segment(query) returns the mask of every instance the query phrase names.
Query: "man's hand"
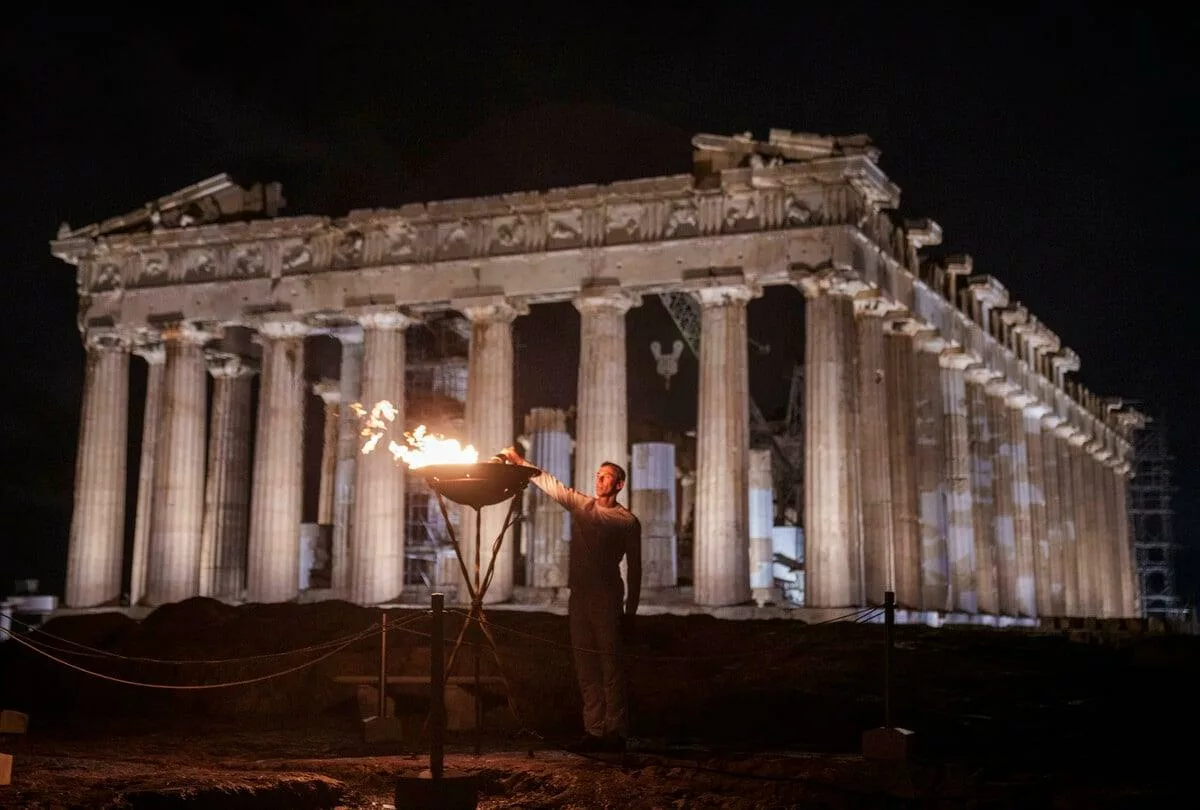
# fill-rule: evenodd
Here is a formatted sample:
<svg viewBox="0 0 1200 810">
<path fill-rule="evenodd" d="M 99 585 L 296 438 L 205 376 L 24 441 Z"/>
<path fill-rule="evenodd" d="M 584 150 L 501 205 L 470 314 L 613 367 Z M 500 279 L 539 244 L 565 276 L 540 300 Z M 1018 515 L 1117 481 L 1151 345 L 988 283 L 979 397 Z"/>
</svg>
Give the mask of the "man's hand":
<svg viewBox="0 0 1200 810">
<path fill-rule="evenodd" d="M 506 447 L 498 454 L 505 457 L 506 460 L 515 465 L 524 465 L 526 462 L 522 455 L 517 451 L 515 447 L 509 446 L 511 447 Z"/>
</svg>

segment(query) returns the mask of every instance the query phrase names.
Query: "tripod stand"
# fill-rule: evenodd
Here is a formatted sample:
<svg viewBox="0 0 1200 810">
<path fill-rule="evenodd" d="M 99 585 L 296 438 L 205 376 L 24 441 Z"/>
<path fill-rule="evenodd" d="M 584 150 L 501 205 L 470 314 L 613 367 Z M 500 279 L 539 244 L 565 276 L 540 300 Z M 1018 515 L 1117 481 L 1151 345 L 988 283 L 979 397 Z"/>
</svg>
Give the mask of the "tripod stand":
<svg viewBox="0 0 1200 810">
<path fill-rule="evenodd" d="M 433 689 L 445 690 L 445 673 L 451 670 L 469 629 L 474 627 L 473 672 L 475 695 L 475 753 L 480 754 L 482 747 L 483 706 L 480 665 L 480 647 L 486 642 L 494 658 L 509 708 L 515 719 L 519 717 L 495 639 L 488 627 L 482 601 L 492 581 L 498 556 L 506 533 L 513 523 L 519 497 L 524 491 L 531 477 L 538 472 L 535 468 L 494 462 L 474 465 L 439 465 L 423 468 L 427 482 L 437 495 L 438 502 L 470 601 L 470 608 L 444 669 L 441 684 L 430 684 Z M 460 543 L 448 514 L 447 499 L 474 508 L 475 538 L 473 552 L 473 577 L 467 566 Z M 482 570 L 482 507 L 499 503 L 507 498 L 509 502 L 507 514 L 499 532 L 493 541 L 486 572 Z M 441 655 L 441 651 L 431 651 L 431 655 Z"/>
</svg>

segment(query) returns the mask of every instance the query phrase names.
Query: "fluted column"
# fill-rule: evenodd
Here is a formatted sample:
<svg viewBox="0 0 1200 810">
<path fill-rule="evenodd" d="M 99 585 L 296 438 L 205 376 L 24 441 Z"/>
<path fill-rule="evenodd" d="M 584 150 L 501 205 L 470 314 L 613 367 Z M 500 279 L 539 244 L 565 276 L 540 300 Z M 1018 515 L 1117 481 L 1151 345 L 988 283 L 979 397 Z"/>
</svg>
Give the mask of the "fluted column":
<svg viewBox="0 0 1200 810">
<path fill-rule="evenodd" d="M 893 347 L 907 363 L 915 366 L 904 376 L 911 376 L 915 384 L 906 397 L 901 393 L 897 397 L 904 412 L 890 432 L 894 443 L 907 431 L 912 436 L 913 446 L 908 454 L 916 468 L 906 484 L 899 472 L 906 466 L 899 452 L 893 452 L 893 503 L 904 508 L 896 513 L 897 561 L 903 561 L 911 552 L 919 561 L 919 606 L 925 610 L 947 611 L 953 609 L 947 515 L 945 426 L 940 357 L 947 344 L 929 329 L 918 330 L 910 321 L 909 330 L 914 337 L 892 337 L 893 341 L 902 340 L 907 345 Z M 911 565 L 898 566 L 898 572 L 912 569 Z M 902 551 L 910 545 L 916 545 L 912 552 Z M 901 577 L 898 582 L 898 594 L 903 582 Z M 913 354 L 914 339 L 918 350 Z M 911 403 L 906 409 L 902 403 Z"/>
<path fill-rule="evenodd" d="M 164 373 L 162 418 L 156 443 L 155 482 L 148 553 L 145 603 L 158 606 L 199 595 L 200 544 L 203 518 L 207 395 L 205 363 L 202 346 L 212 336 L 187 323 L 163 331 L 166 353 Z"/>
<path fill-rule="evenodd" d="M 1090 477 L 1087 473 L 1087 455 L 1083 447 L 1090 438 L 1077 430 L 1069 438 L 1069 451 L 1071 460 L 1073 508 L 1076 531 L 1075 553 L 1078 588 L 1078 616 L 1099 617 L 1101 604 L 1097 601 L 1096 576 L 1094 562 L 1093 537 L 1092 494 Z"/>
<path fill-rule="evenodd" d="M 1021 411 L 1025 445 L 1026 472 L 1030 521 L 1030 561 L 1034 592 L 1034 616 L 1052 616 L 1051 555 L 1047 521 L 1046 474 L 1043 454 L 1042 419 L 1050 409 L 1041 402 L 1033 402 Z"/>
<path fill-rule="evenodd" d="M 113 329 L 94 329 L 85 334 L 86 365 L 75 479 L 74 506 L 69 540 L 64 601 L 70 607 L 88 607 L 116 601 L 121 595 L 128 420 L 129 338 Z"/>
<path fill-rule="evenodd" d="M 513 408 L 514 397 L 513 382 L 514 364 L 512 325 L 515 318 L 528 311 L 513 302 L 493 296 L 458 302 L 457 308 L 472 322 L 472 333 L 469 350 L 466 413 L 466 443 L 472 444 L 484 459 L 513 443 L 515 429 Z M 463 507 L 460 525 L 463 529 L 461 546 L 473 584 L 475 579 L 475 551 L 478 543 L 481 582 L 491 561 L 493 545 L 503 528 L 509 506 L 507 502 L 482 508 L 480 516 L 481 539 L 476 537 L 475 528 L 476 515 L 471 507 Z M 513 592 L 513 538 L 506 534 L 496 555 L 493 579 L 483 601 L 488 604 L 510 600 Z M 467 591 L 465 587 L 459 593 L 460 601 L 467 601 Z M 593 469 L 586 480 L 592 481 Z"/>
<path fill-rule="evenodd" d="M 372 453 L 359 456 L 356 467 L 355 495 L 349 547 L 349 601 L 363 605 L 373 605 L 397 600 L 403 591 L 405 559 L 405 512 L 406 466 L 396 461 L 386 447 L 387 441 L 403 442 L 402 433 L 405 426 L 405 393 L 404 389 L 406 358 L 405 331 L 416 320 L 394 308 L 380 307 L 357 315 L 364 332 L 364 348 L 361 384 L 363 407 L 369 410 L 379 401 L 389 401 L 397 409 L 390 436 Z"/>
<path fill-rule="evenodd" d="M 360 448 L 358 419 L 352 407 L 340 408 L 339 421 L 331 557 L 331 583 L 333 592 L 343 599 L 347 597 L 349 578 L 349 540 L 354 501 L 356 469 Z M 360 402 L 362 393 L 363 331 L 359 325 L 341 327 L 334 333 L 341 343 L 341 352 L 339 378 L 340 402 L 348 404 Z"/>
<path fill-rule="evenodd" d="M 696 517 L 693 548 L 695 601 L 697 605 L 715 606 L 739 604 L 750 600 L 748 512 L 749 414 L 747 302 L 760 293 L 756 287 L 742 283 L 725 283 L 693 291 L 701 307 L 697 449 Z"/>
<path fill-rule="evenodd" d="M 1099 576 L 1101 615 L 1108 618 L 1120 616 L 1121 588 L 1118 577 L 1117 548 L 1114 536 L 1112 514 L 1115 499 L 1109 485 L 1110 479 L 1108 460 L 1112 454 L 1104 446 L 1098 435 L 1096 441 L 1087 447 L 1095 495 L 1096 543 L 1096 558 Z"/>
<path fill-rule="evenodd" d="M 1117 539 L 1121 553 L 1121 568 L 1124 615 L 1131 617 L 1141 617 L 1142 613 L 1135 556 L 1131 538 L 1130 523 L 1128 513 L 1128 479 L 1130 464 L 1126 461 L 1120 461 L 1113 467 Z"/>
<path fill-rule="evenodd" d="M 1080 576 L 1079 551 L 1079 527 L 1076 517 L 1076 504 L 1073 445 L 1071 441 L 1076 432 L 1074 426 L 1064 421 L 1055 428 L 1056 447 L 1063 539 L 1063 596 L 1065 616 L 1078 617 L 1084 615 Z"/>
<path fill-rule="evenodd" d="M 580 313 L 580 356 L 578 373 L 574 479 L 580 491 L 592 493 L 595 474 L 602 462 L 612 461 L 628 471 L 628 412 L 626 338 L 626 312 L 640 303 L 640 296 L 626 292 L 613 284 L 584 288 L 573 303 Z M 629 490 L 627 486 L 618 495 L 619 502 L 628 506 Z"/>
<path fill-rule="evenodd" d="M 138 475 L 138 487 L 133 544 L 131 557 L 129 605 L 141 604 L 146 589 L 148 553 L 154 492 L 156 446 L 161 418 L 163 384 L 166 352 L 162 343 L 155 334 L 154 339 L 141 342 L 134 348 L 134 353 L 143 358 L 147 364 L 147 378 L 143 417 L 142 438 Z"/>
<path fill-rule="evenodd" d="M 978 590 L 978 610 L 983 613 L 998 615 L 1001 611 L 999 589 L 997 538 L 995 521 L 996 513 L 996 479 L 998 435 L 998 425 L 993 417 L 992 398 L 986 392 L 987 382 L 995 378 L 995 373 L 982 366 L 974 366 L 967 371 L 968 422 L 971 464 L 971 492 L 973 508 Z"/>
<path fill-rule="evenodd" d="M 567 586 L 570 531 L 570 514 L 537 487 L 528 487 L 525 493 L 528 559 L 526 583 L 539 588 L 562 588 Z M 555 408 L 534 408 L 525 418 L 525 433 L 530 444 L 529 459 L 535 466 L 547 471 L 567 485 L 571 486 L 571 438 L 566 427 L 566 411 Z M 651 516 L 641 511 L 637 511 L 643 526 L 643 553 L 644 571 L 648 572 L 650 566 L 646 558 L 653 541 L 646 536 Z M 638 486 L 638 477 L 630 470 L 631 486 Z M 633 505 L 637 508 L 637 493 L 635 489 Z"/>
<path fill-rule="evenodd" d="M 946 351 L 940 357 L 944 426 L 945 482 L 948 528 L 947 542 L 953 610 L 971 613 L 979 611 L 975 533 L 968 409 L 965 371 L 974 362 L 970 356 L 958 351 Z"/>
<path fill-rule="evenodd" d="M 297 597 L 299 590 L 300 539 L 303 481 L 304 373 L 304 338 L 308 329 L 297 321 L 281 318 L 264 321 L 258 329 L 263 352 L 253 473 L 246 598 L 248 602 L 269 603 L 289 601 Z"/>
<path fill-rule="evenodd" d="M 1000 613 L 1007 616 L 1020 616 L 1018 601 L 1017 541 L 1014 511 L 1014 496 L 1016 489 L 1013 460 L 1012 430 L 1006 398 L 1015 390 L 1015 386 L 1000 378 L 986 386 L 990 421 L 996 436 L 993 485 L 994 511 L 992 532 L 993 536 Z"/>
<path fill-rule="evenodd" d="M 313 385 L 313 393 L 321 398 L 323 405 L 323 431 L 318 503 L 318 525 L 328 526 L 333 524 L 335 492 L 335 483 L 339 446 L 340 407 L 341 399 L 339 382 L 334 380 L 322 380 Z"/>
<path fill-rule="evenodd" d="M 240 600 L 245 586 L 247 543 L 249 527 L 249 486 L 251 423 L 251 379 L 257 369 L 238 355 L 213 352 L 208 357 L 208 369 L 214 380 L 204 517 L 201 537 L 200 594 L 226 600 Z"/>
<path fill-rule="evenodd" d="M 1037 605 L 1035 571 L 1035 548 L 1029 458 L 1029 449 L 1024 415 L 1025 409 L 1033 403 L 1033 397 L 1021 390 L 1009 395 L 1005 401 L 1008 411 L 1008 438 L 1011 463 L 1013 530 L 1015 561 L 1015 579 L 1016 615 L 1024 617 L 1033 617 L 1037 615 Z"/>
<path fill-rule="evenodd" d="M 772 600 L 772 589 L 774 584 L 773 567 L 772 532 L 774 519 L 773 486 L 771 463 L 771 449 L 749 450 L 748 485 L 748 524 L 750 587 L 756 603 L 763 604 Z"/>
<path fill-rule="evenodd" d="M 805 296 L 805 429 L 804 516 L 805 538 L 805 602 L 809 607 L 843 607 L 863 604 L 861 525 L 858 461 L 858 392 L 854 306 L 852 297 L 858 288 L 857 282 L 813 277 L 800 283 Z"/>
<path fill-rule="evenodd" d="M 1045 503 L 1044 512 L 1044 540 L 1047 550 L 1047 579 L 1046 604 L 1042 605 L 1042 592 L 1039 586 L 1039 614 L 1057 617 L 1066 616 L 1065 558 L 1062 489 L 1059 478 L 1058 446 L 1060 442 L 1055 432 L 1063 420 L 1054 413 L 1049 412 L 1042 416 L 1040 437 L 1041 451 L 1040 455 L 1041 483 Z"/>
<path fill-rule="evenodd" d="M 884 323 L 884 316 L 893 311 L 896 305 L 880 297 L 856 298 L 855 307 L 858 356 L 858 428 L 861 487 L 862 543 L 865 598 L 868 604 L 883 604 L 885 591 L 896 591 L 901 605 L 914 608 L 919 601 L 914 582 L 909 582 L 907 598 L 903 600 L 897 586 L 897 564 L 894 537 L 892 475 L 892 443 L 889 439 L 887 365 Z M 905 393 L 911 396 L 911 380 L 899 380 L 896 385 L 905 387 Z M 909 428 L 906 438 L 911 441 L 912 432 Z"/>
</svg>

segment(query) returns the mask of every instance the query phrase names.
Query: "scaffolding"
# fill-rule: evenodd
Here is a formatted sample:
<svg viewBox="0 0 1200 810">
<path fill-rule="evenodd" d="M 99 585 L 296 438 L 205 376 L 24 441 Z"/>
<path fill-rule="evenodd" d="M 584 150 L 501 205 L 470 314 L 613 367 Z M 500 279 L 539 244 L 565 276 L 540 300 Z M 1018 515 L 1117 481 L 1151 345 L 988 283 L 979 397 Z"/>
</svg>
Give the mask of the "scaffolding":
<svg viewBox="0 0 1200 810">
<path fill-rule="evenodd" d="M 1160 422 L 1148 421 L 1145 426 L 1135 431 L 1133 436 L 1134 462 L 1133 476 L 1129 488 L 1129 517 L 1136 556 L 1143 616 L 1177 617 L 1181 608 L 1175 586 L 1175 559 L 1177 547 L 1173 534 L 1171 464 L 1173 460 L 1168 451 L 1164 426 Z"/>
</svg>

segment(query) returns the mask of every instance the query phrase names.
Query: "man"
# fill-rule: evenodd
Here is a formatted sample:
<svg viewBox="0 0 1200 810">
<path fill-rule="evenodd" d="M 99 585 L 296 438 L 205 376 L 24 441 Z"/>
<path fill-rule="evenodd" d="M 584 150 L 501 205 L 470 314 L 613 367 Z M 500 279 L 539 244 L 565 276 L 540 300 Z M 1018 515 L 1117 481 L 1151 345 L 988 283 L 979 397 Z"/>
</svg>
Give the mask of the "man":
<svg viewBox="0 0 1200 810">
<path fill-rule="evenodd" d="M 587 752 L 621 752 L 625 749 L 629 720 L 621 641 L 639 607 L 641 576 L 641 527 L 638 519 L 615 499 L 627 481 L 624 468 L 612 462 L 603 462 L 596 473 L 594 498 L 568 487 L 544 470 L 530 480 L 572 514 L 572 529 L 569 550 L 568 586 L 570 590 L 568 607 L 570 634 L 575 666 L 583 703 L 583 717 L 586 735 L 572 750 Z M 512 447 L 503 450 L 505 458 L 515 464 L 532 466 Z M 627 561 L 628 588 L 623 585 L 620 571 L 622 557 Z"/>
</svg>

